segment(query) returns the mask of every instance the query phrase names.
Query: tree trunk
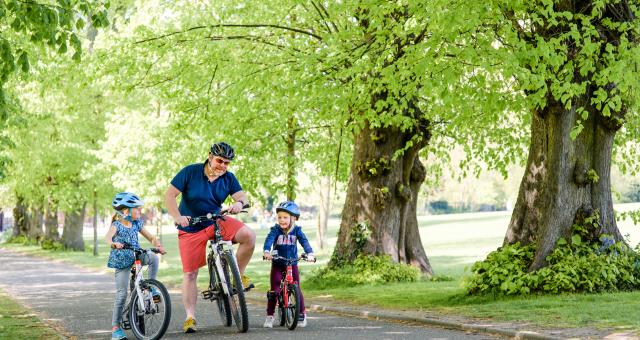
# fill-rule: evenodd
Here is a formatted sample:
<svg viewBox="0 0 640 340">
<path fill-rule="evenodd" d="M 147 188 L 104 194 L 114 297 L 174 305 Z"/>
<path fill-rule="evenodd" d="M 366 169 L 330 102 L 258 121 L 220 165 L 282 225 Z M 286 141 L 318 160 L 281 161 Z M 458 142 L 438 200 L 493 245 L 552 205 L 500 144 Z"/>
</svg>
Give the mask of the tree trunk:
<svg viewBox="0 0 640 340">
<path fill-rule="evenodd" d="M 93 254 L 94 256 L 98 256 L 98 237 L 97 232 L 98 226 L 97 228 L 98 221 L 97 200 L 97 192 L 98 191 L 94 190 L 93 211 Z"/>
<path fill-rule="evenodd" d="M 27 208 L 24 203 L 24 199 L 18 195 L 16 205 L 13 211 L 13 230 L 12 235 L 13 237 L 22 236 L 27 236 L 28 234 L 29 217 L 27 213 Z"/>
<path fill-rule="evenodd" d="M 58 230 L 58 217 L 57 204 L 53 200 L 49 200 L 49 201 L 45 215 L 45 239 L 55 241 L 59 241 L 60 237 Z"/>
<path fill-rule="evenodd" d="M 330 213 L 331 193 L 330 191 L 331 179 L 329 176 L 324 176 L 321 178 L 320 189 L 320 207 L 318 215 L 317 242 L 318 249 L 325 249 L 327 246 L 326 236 L 327 230 L 327 226 Z"/>
<path fill-rule="evenodd" d="M 63 229 L 63 233 L 61 241 L 64 246 L 68 249 L 84 251 L 83 228 L 84 220 L 86 212 L 86 203 L 84 203 L 82 208 L 65 213 L 65 220 Z"/>
<path fill-rule="evenodd" d="M 287 157 L 286 161 L 287 167 L 286 190 L 287 201 L 288 200 L 294 201 L 296 197 L 297 177 L 296 179 L 296 160 L 295 156 L 296 146 L 296 134 L 297 130 L 295 117 L 292 115 L 290 115 L 287 122 L 287 136 L 286 140 L 287 150 Z"/>
<path fill-rule="evenodd" d="M 545 259 L 555 247 L 557 239 L 570 237 L 572 224 L 583 223 L 586 217 L 598 215 L 598 230 L 594 230 L 594 241 L 600 234 L 610 234 L 617 242 L 623 239 L 617 227 L 613 210 L 610 182 L 611 153 L 615 134 L 619 126 L 610 119 L 593 113 L 583 122 L 584 128 L 575 140 L 570 139 L 570 130 L 575 126 L 577 117 L 575 109 L 566 110 L 556 102 L 550 102 L 543 111 L 534 113 L 531 129 L 532 133 L 527 164 L 520 187 L 518 197 L 505 238 L 504 244 L 512 244 L 518 241 L 522 244 L 537 243 L 537 250 L 530 270 L 536 270 L 546 265 Z M 583 100 L 589 100 L 590 93 Z M 594 174 L 599 177 L 596 182 Z"/>
<path fill-rule="evenodd" d="M 44 234 L 43 229 L 44 215 L 41 208 L 37 207 L 33 207 L 29 210 L 31 211 L 30 215 L 31 217 L 28 222 L 28 237 L 36 239 L 41 240 Z"/>
<path fill-rule="evenodd" d="M 352 165 L 337 243 L 331 262 L 334 266 L 352 260 L 359 254 L 389 254 L 394 261 L 411 264 L 418 267 L 422 272 L 431 275 L 433 272 L 420 240 L 416 214 L 417 196 L 420 187 L 425 178 L 425 169 L 419 160 L 418 153 L 428 142 L 429 138 L 428 122 L 421 122 L 420 130 L 401 131 L 395 128 L 381 128 L 373 129 L 367 124 L 355 137 Z M 406 143 L 417 134 L 421 134 L 422 138 L 395 160 L 391 159 L 394 152 L 405 147 Z"/>
</svg>

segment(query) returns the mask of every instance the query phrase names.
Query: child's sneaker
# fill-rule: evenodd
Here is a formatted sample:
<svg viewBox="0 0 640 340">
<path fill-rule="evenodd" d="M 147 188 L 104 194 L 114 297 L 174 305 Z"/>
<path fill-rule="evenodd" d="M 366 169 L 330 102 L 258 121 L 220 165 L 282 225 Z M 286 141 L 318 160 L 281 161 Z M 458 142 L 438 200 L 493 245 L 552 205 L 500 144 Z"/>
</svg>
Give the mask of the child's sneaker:
<svg viewBox="0 0 640 340">
<path fill-rule="evenodd" d="M 126 334 L 125 333 L 122 329 L 123 328 L 117 328 L 116 330 L 112 331 L 112 335 L 111 339 L 114 340 L 126 340 L 127 338 Z"/>
<path fill-rule="evenodd" d="M 307 323 L 307 320 L 306 313 L 299 315 L 298 324 L 299 327 L 306 327 Z"/>
<path fill-rule="evenodd" d="M 267 316 L 265 321 L 263 325 L 263 328 L 273 328 L 274 316 Z"/>
</svg>

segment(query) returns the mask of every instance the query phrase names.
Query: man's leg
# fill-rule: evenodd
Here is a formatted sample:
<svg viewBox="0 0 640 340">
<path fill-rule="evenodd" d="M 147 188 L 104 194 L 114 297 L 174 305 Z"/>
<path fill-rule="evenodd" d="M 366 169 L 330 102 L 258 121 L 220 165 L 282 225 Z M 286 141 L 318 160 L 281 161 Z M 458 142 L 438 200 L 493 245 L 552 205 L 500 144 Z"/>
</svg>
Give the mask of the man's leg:
<svg viewBox="0 0 640 340">
<path fill-rule="evenodd" d="M 244 274 L 245 269 L 251 258 L 253 254 L 255 246 L 255 242 L 256 238 L 254 231 L 245 225 L 237 231 L 233 239 L 233 242 L 238 243 L 239 247 L 236 255 L 240 272 L 242 274 Z"/>
<path fill-rule="evenodd" d="M 187 318 L 192 317 L 190 318 L 195 318 L 195 309 L 197 298 L 197 284 L 198 268 L 197 270 L 190 272 L 183 273 L 182 301 L 185 308 Z"/>
</svg>

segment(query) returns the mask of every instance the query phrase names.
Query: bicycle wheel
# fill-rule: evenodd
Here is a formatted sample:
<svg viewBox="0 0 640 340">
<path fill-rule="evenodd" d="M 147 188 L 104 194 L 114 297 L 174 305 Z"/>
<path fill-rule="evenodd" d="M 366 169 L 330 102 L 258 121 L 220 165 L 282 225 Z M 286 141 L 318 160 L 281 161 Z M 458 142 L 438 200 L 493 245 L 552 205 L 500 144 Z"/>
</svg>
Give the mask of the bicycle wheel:
<svg viewBox="0 0 640 340">
<path fill-rule="evenodd" d="M 153 340 L 160 339 L 166 331 L 170 323 L 171 313 L 171 301 L 168 291 L 162 283 L 153 279 L 141 281 L 142 296 L 138 295 L 137 291 L 133 290 L 129 312 L 129 319 L 132 332 L 137 339 L 148 339 Z M 141 298 L 145 309 L 141 310 L 139 302 Z M 151 296 L 154 289 L 158 295 L 155 297 Z"/>
<path fill-rule="evenodd" d="M 285 294 L 288 294 L 288 306 L 284 307 L 285 315 L 285 324 L 289 330 L 293 330 L 297 327 L 298 320 L 300 313 L 300 297 L 298 288 L 296 284 L 291 284 L 287 286 Z"/>
<path fill-rule="evenodd" d="M 232 320 L 231 309 L 230 309 L 228 296 L 224 293 L 222 285 L 218 272 L 215 267 L 215 263 L 209 255 L 208 261 L 208 265 L 210 278 L 210 282 L 209 289 L 217 294 L 216 295 L 215 300 L 222 324 L 222 325 L 227 326 L 231 326 Z"/>
<path fill-rule="evenodd" d="M 223 271 L 225 275 L 225 280 L 230 293 L 229 302 L 231 313 L 238 329 L 242 334 L 248 331 L 249 322 L 248 317 L 248 313 L 244 293 L 244 289 L 238 267 L 234 256 L 232 252 L 226 252 L 223 256 Z"/>
</svg>

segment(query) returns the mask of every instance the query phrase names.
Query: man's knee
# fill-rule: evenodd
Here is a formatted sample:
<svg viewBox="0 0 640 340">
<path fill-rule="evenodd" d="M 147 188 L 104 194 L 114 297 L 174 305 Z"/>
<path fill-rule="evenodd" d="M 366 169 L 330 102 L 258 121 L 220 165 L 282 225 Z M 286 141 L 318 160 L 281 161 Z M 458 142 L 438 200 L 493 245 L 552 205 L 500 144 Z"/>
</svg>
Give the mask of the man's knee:
<svg viewBox="0 0 640 340">
<path fill-rule="evenodd" d="M 255 244 L 256 236 L 254 231 L 245 225 L 240 229 L 238 231 L 235 238 L 237 243 L 238 243 L 250 246 L 254 246 Z"/>
<path fill-rule="evenodd" d="M 192 271 L 194 272 L 187 272 L 183 273 L 183 278 L 185 282 L 189 282 L 194 281 L 197 279 L 197 271 Z"/>
</svg>

